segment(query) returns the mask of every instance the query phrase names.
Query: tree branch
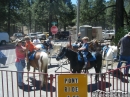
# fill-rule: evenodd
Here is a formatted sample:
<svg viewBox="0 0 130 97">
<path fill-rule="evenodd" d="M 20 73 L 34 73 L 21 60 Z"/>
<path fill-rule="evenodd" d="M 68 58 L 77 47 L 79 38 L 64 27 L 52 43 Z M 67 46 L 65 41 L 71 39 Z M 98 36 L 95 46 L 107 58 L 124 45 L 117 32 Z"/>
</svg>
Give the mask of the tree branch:
<svg viewBox="0 0 130 97">
<path fill-rule="evenodd" d="M 99 11 L 96 15 L 91 18 L 91 20 L 92 20 L 105 10 L 108 8 L 112 7 L 116 7 L 116 5 L 112 5 L 108 6 Z"/>
</svg>

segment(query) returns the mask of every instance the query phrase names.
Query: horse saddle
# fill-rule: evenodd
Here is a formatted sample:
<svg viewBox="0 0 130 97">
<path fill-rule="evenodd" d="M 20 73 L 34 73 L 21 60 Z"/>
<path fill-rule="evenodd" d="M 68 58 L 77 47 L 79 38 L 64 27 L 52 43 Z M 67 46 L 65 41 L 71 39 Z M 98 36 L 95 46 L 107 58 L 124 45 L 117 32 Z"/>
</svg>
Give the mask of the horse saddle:
<svg viewBox="0 0 130 97">
<path fill-rule="evenodd" d="M 92 52 L 87 52 L 89 53 L 85 56 L 87 57 L 89 61 L 93 61 L 96 60 L 96 57 L 94 52 L 90 53 Z M 78 59 L 79 61 L 83 61 L 83 54 L 80 52 L 78 52 Z"/>
<path fill-rule="evenodd" d="M 36 51 L 32 51 L 34 52 L 31 52 L 28 54 L 29 60 L 34 60 L 36 53 Z"/>
</svg>

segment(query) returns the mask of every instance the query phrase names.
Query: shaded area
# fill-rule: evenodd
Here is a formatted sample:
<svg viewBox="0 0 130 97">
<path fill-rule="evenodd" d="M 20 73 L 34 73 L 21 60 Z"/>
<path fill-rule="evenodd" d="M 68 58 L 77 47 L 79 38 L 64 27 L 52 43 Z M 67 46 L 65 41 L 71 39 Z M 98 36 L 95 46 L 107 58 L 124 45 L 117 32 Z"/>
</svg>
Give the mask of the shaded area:
<svg viewBox="0 0 130 97">
<path fill-rule="evenodd" d="M 99 81 L 98 83 L 88 84 L 88 92 L 93 92 L 97 90 L 105 90 L 106 88 L 110 88 L 112 86 L 111 83 L 103 81 L 104 82 Z"/>
<path fill-rule="evenodd" d="M 31 81 L 31 85 L 26 84 L 28 85 L 23 84 L 23 86 L 19 86 L 19 88 L 26 92 L 35 91 L 36 91 L 40 90 L 50 92 L 55 92 L 56 90 L 56 88 L 49 83 L 48 83 L 41 88 L 40 85 L 41 82 L 38 80 L 31 78 L 30 77 Z M 32 85 L 34 86 L 31 86 Z M 33 88 L 34 88 L 34 89 L 33 90 Z"/>
</svg>

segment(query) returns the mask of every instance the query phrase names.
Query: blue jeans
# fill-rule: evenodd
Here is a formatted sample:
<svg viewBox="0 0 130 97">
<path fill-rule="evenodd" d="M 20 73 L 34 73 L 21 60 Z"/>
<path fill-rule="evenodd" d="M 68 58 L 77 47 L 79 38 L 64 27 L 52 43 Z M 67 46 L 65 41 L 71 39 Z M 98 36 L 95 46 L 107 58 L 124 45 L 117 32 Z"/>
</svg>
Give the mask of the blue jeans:
<svg viewBox="0 0 130 97">
<path fill-rule="evenodd" d="M 21 61 L 15 63 L 16 69 L 17 67 L 18 74 L 17 75 L 18 83 L 22 83 L 23 81 L 23 73 L 20 73 L 24 71 L 23 70 L 25 67 L 25 60 L 21 60 Z"/>
<path fill-rule="evenodd" d="M 127 61 L 126 66 L 129 65 L 130 65 L 130 56 L 126 56 L 120 55 L 119 60 L 119 62 L 117 68 L 120 68 L 122 64 L 121 61 Z M 130 66 L 128 66 L 126 70 L 125 69 L 124 74 L 128 74 Z"/>
<path fill-rule="evenodd" d="M 82 52 L 85 64 L 87 64 L 88 60 L 86 56 L 87 56 L 88 52 Z"/>
</svg>

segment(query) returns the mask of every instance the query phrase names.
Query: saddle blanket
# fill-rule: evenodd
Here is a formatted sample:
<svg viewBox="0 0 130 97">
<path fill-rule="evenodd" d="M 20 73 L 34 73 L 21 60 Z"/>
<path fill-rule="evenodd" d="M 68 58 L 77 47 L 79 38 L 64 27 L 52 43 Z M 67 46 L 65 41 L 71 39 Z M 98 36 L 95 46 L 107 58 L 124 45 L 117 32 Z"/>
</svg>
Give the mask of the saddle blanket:
<svg viewBox="0 0 130 97">
<path fill-rule="evenodd" d="M 87 60 L 91 61 L 95 61 L 96 59 L 95 53 L 96 54 L 95 52 L 90 53 L 92 54 L 92 57 Z M 83 61 L 79 53 L 78 56 L 78 61 Z"/>
<path fill-rule="evenodd" d="M 36 52 L 34 52 L 30 55 L 29 56 L 29 60 L 33 60 L 35 57 Z"/>
</svg>

